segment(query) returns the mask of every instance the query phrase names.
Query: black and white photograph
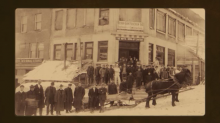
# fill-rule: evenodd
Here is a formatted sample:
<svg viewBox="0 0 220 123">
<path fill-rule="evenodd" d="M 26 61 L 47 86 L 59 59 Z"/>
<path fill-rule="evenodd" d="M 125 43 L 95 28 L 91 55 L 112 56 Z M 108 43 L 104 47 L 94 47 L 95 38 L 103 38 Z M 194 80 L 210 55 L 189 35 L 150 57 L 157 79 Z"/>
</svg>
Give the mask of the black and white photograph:
<svg viewBox="0 0 220 123">
<path fill-rule="evenodd" d="M 205 36 L 205 8 L 17 8 L 15 12 L 15 116 L 204 116 L 206 112 L 205 107 Z"/>
</svg>

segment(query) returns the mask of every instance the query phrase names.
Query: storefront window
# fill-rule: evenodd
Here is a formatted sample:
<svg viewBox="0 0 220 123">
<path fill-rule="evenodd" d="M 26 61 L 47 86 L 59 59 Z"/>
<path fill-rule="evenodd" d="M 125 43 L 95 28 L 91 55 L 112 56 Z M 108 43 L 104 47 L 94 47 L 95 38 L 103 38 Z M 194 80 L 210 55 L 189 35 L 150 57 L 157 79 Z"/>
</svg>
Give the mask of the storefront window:
<svg viewBox="0 0 220 123">
<path fill-rule="evenodd" d="M 157 55 L 156 55 L 159 59 L 159 64 L 161 65 L 165 65 L 165 48 L 160 46 L 157 46 L 156 48 L 157 50 L 156 51 Z"/>
<path fill-rule="evenodd" d="M 92 59 L 93 57 L 93 42 L 88 42 L 84 45 L 86 46 L 85 50 L 87 51 L 85 51 L 86 59 Z"/>
<path fill-rule="evenodd" d="M 175 51 L 170 49 L 168 49 L 168 65 L 173 66 L 175 66 Z"/>
<path fill-rule="evenodd" d="M 61 44 L 56 44 L 58 45 L 54 45 L 54 59 L 56 60 L 60 60 L 61 58 Z"/>
<path fill-rule="evenodd" d="M 148 57 L 149 61 L 148 60 L 149 64 L 148 62 L 149 65 L 152 61 L 153 63 L 153 44 L 149 43 L 149 59 Z"/>
<path fill-rule="evenodd" d="M 72 43 L 70 44 L 66 44 L 66 60 L 71 60 L 71 59 L 73 55 L 73 49 L 72 51 L 73 47 L 73 44 Z"/>
<path fill-rule="evenodd" d="M 44 56 L 44 44 L 43 43 L 39 43 L 38 46 L 38 58 L 43 58 Z"/>
<path fill-rule="evenodd" d="M 107 61 L 108 53 L 108 41 L 99 41 L 98 44 L 98 61 Z"/>
<path fill-rule="evenodd" d="M 99 25 L 108 25 L 109 23 L 109 8 L 100 8 L 99 19 Z"/>
</svg>

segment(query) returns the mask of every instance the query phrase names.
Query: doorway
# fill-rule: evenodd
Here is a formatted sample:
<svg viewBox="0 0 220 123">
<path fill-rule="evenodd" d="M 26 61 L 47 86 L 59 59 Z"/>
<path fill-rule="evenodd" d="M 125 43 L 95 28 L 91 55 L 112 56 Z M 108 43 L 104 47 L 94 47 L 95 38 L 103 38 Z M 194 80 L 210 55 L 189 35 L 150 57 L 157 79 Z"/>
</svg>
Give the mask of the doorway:
<svg viewBox="0 0 220 123">
<path fill-rule="evenodd" d="M 135 58 L 139 59 L 139 48 L 140 42 L 133 42 L 123 41 L 119 41 L 119 59 L 123 57 L 128 59 L 129 61 L 129 57 L 133 57 L 131 58 L 137 57 Z"/>
</svg>

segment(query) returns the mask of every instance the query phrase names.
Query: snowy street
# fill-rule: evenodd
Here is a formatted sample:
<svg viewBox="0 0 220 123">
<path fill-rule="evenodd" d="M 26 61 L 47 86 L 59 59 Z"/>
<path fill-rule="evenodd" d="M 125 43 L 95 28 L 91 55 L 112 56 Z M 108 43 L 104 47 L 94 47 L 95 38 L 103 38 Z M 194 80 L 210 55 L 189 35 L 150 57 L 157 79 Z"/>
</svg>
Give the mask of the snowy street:
<svg viewBox="0 0 220 123">
<path fill-rule="evenodd" d="M 145 102 L 143 102 L 132 108 L 124 108 L 126 107 L 111 110 L 107 110 L 103 113 L 99 113 L 99 111 L 98 110 L 93 113 L 91 113 L 88 111 L 76 113 L 75 112 L 67 114 L 65 111 L 61 112 L 61 116 L 100 116 L 104 115 L 119 116 L 127 115 L 138 116 L 164 116 L 162 115 L 168 116 L 166 115 L 175 116 L 185 116 L 190 115 L 197 116 L 201 116 L 205 114 L 205 85 L 200 85 L 196 86 L 192 86 L 193 90 L 186 91 L 179 94 L 179 101 L 181 102 L 175 102 L 177 106 L 173 107 L 171 105 L 171 96 L 169 96 L 157 99 L 157 105 L 155 106 L 152 105 L 152 101 L 150 101 L 150 108 L 146 109 L 145 106 Z M 46 115 L 45 108 L 44 109 L 43 115 Z M 54 110 L 54 114 L 56 114 L 55 112 Z"/>
</svg>

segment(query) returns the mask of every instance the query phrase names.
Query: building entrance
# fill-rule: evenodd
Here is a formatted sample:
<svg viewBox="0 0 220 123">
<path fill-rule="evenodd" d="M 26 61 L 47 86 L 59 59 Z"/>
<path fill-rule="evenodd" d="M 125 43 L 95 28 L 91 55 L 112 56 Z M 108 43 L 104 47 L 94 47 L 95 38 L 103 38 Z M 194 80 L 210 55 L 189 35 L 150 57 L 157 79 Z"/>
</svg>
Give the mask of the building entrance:
<svg viewBox="0 0 220 123">
<path fill-rule="evenodd" d="M 135 56 L 138 60 L 139 58 L 139 46 L 140 42 L 133 42 L 119 41 L 119 59 L 123 57 L 129 59 L 130 57 L 134 58 Z"/>
</svg>

